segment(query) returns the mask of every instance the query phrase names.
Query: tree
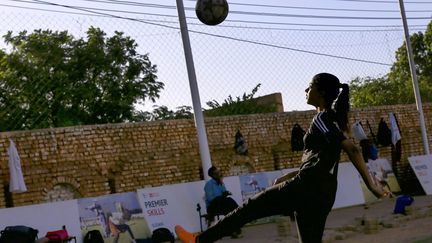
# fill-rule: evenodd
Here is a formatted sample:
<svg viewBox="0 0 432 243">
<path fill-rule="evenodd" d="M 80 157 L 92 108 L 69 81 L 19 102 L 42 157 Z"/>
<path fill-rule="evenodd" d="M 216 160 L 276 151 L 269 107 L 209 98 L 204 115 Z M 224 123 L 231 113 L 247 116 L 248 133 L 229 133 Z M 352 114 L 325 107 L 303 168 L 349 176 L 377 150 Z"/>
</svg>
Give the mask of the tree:
<svg viewBox="0 0 432 243">
<path fill-rule="evenodd" d="M 350 85 L 352 92 L 352 102 L 353 106 L 357 107 L 375 105 L 408 104 L 415 102 L 411 75 L 406 47 L 406 42 L 396 51 L 396 59 L 387 75 L 375 79 L 371 78 L 357 78 L 351 81 Z M 416 64 L 416 72 L 421 96 L 423 102 L 432 102 L 432 22 L 430 22 L 424 34 L 421 32 L 416 33 L 409 37 L 412 46 L 414 61 Z"/>
<path fill-rule="evenodd" d="M 242 97 L 237 96 L 234 100 L 230 94 L 227 99 L 224 100 L 222 104 L 221 104 L 215 100 L 206 102 L 210 109 L 205 110 L 205 115 L 210 117 L 219 116 L 235 115 L 244 114 L 252 114 L 261 113 L 276 112 L 276 105 L 266 105 L 258 104 L 254 98 L 254 96 L 258 90 L 261 85 L 259 82 L 252 90 L 249 94 L 244 93 Z"/>
<path fill-rule="evenodd" d="M 276 112 L 276 105 L 270 105 L 258 104 L 254 98 L 254 96 L 262 84 L 258 84 L 249 94 L 244 93 L 242 97 L 237 97 L 234 100 L 230 94 L 221 104 L 218 101 L 214 100 L 205 103 L 211 108 L 204 110 L 204 115 L 208 117 L 223 116 L 245 114 L 251 114 L 271 112 Z M 136 117 L 140 120 L 160 120 L 183 119 L 188 119 L 193 118 L 192 107 L 188 106 L 183 106 L 177 107 L 177 111 L 170 110 L 165 106 L 157 106 L 152 112 L 139 112 Z"/>
<path fill-rule="evenodd" d="M 350 82 L 351 104 L 355 107 L 380 106 L 378 105 L 390 105 L 399 103 L 399 97 L 392 94 L 400 89 L 396 86 L 392 85 L 388 80 L 386 76 L 378 78 L 364 77 L 366 78 L 356 78 Z"/>
<path fill-rule="evenodd" d="M 177 111 L 169 110 L 169 108 L 165 106 L 155 106 L 155 108 L 152 112 L 144 111 L 138 111 L 135 116 L 135 121 L 148 121 L 163 120 L 184 119 L 189 119 L 193 118 L 192 107 L 188 106 L 183 106 L 177 107 Z"/>
<path fill-rule="evenodd" d="M 162 82 L 157 81 L 157 68 L 151 62 L 147 54 L 142 55 L 137 52 L 137 45 L 135 41 L 121 32 L 115 32 L 112 37 L 107 37 L 103 31 L 97 28 L 91 27 L 87 32 L 87 38 L 76 39 L 66 31 L 37 30 L 29 34 L 25 30 L 14 36 L 10 30 L 4 37 L 6 44 L 11 45 L 10 52 L 0 50 L 0 130 L 15 130 L 65 126 L 85 124 L 115 123 L 135 120 L 137 112 L 134 108 L 136 104 L 141 104 L 148 100 L 155 101 L 164 86 Z"/>
</svg>

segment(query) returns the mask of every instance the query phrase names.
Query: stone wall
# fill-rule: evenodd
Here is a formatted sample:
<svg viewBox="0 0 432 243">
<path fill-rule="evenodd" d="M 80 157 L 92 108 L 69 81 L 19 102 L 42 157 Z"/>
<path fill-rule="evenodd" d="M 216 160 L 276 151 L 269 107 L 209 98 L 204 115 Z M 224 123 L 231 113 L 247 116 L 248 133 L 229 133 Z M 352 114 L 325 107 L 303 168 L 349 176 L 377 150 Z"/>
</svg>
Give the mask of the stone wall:
<svg viewBox="0 0 432 243">
<path fill-rule="evenodd" d="M 9 180 L 7 149 L 9 145 L 9 138 L 14 140 L 21 158 L 22 168 L 29 192 L 9 194 L 14 206 L 18 206 L 73 198 L 97 196 L 117 192 L 133 191 L 139 188 L 194 181 L 202 179 L 201 163 L 194 120 L 172 120 L 138 123 L 83 126 L 0 133 L 0 207 L 6 207 L 7 190 L 2 192 Z M 219 167 L 225 175 L 231 175 L 252 172 L 268 171 L 300 166 L 301 152 L 292 152 L 290 144 L 291 129 L 295 123 L 299 123 L 303 129 L 307 128 L 316 111 L 292 111 L 294 112 L 248 115 L 234 116 L 205 119 L 208 139 L 213 164 Z M 408 163 L 407 157 L 424 154 L 417 113 L 415 105 L 398 105 L 352 110 L 351 121 L 361 120 L 365 124 L 367 119 L 376 133 L 381 116 L 388 122 L 388 112 L 395 112 L 401 126 L 402 140 L 402 161 L 395 165 L 402 190 L 409 192 L 417 192 L 421 189 Z M 233 150 L 234 135 L 239 128 L 249 145 L 249 156 L 236 155 Z M 390 147 L 379 148 L 380 156 L 391 160 Z M 432 116 L 432 105 L 428 104 L 423 107 L 426 118 Z M 432 133 L 432 120 L 426 119 L 428 131 Z M 349 161 L 344 153 L 341 161 Z"/>
</svg>

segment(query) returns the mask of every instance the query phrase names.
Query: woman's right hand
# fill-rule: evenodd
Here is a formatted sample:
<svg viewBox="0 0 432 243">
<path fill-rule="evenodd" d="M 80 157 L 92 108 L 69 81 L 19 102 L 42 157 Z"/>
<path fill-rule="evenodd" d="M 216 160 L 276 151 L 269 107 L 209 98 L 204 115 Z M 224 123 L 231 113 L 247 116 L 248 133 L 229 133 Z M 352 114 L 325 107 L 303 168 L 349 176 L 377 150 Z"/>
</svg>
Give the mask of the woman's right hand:
<svg viewBox="0 0 432 243">
<path fill-rule="evenodd" d="M 389 198 L 392 197 L 392 193 L 388 191 L 383 190 L 381 187 L 376 187 L 378 186 L 373 185 L 371 189 L 370 187 L 370 191 L 379 199 L 385 198 Z"/>
</svg>

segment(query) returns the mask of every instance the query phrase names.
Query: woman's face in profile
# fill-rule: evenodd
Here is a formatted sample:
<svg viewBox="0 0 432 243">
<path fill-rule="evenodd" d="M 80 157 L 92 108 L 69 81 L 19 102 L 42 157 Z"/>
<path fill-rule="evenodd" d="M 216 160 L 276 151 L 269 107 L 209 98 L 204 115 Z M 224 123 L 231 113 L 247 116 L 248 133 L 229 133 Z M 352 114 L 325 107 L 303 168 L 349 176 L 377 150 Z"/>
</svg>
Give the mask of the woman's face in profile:
<svg viewBox="0 0 432 243">
<path fill-rule="evenodd" d="M 306 95 L 306 103 L 314 106 L 318 106 L 319 102 L 320 98 L 321 100 L 321 95 L 317 88 L 317 85 L 312 82 L 311 82 L 308 87 L 308 88 L 305 89 Z"/>
</svg>

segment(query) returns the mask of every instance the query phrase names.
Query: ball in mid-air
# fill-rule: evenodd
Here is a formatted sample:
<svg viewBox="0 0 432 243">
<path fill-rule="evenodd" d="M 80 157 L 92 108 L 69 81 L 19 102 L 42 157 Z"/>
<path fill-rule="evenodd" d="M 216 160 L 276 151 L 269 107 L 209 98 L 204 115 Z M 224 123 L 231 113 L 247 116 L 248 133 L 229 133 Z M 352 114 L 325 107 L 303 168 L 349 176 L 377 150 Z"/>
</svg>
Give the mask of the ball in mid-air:
<svg viewBox="0 0 432 243">
<path fill-rule="evenodd" d="M 217 25 L 223 22 L 226 18 L 228 14 L 229 8 L 228 4 L 226 0 L 198 0 L 195 8 L 196 14 L 199 20 L 203 23 L 207 25 Z"/>
</svg>

